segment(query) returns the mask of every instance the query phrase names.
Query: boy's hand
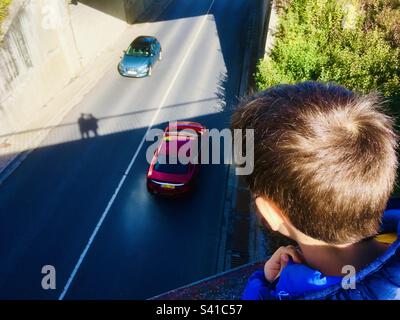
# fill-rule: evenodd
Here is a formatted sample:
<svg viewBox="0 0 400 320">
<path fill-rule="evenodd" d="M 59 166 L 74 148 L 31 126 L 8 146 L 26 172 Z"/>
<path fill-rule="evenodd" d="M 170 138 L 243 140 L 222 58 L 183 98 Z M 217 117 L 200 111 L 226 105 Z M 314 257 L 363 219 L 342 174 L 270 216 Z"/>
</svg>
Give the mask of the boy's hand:
<svg viewBox="0 0 400 320">
<path fill-rule="evenodd" d="M 301 253 L 293 246 L 288 246 L 284 247 L 280 247 L 271 257 L 265 264 L 264 269 L 265 278 L 271 283 L 278 278 L 281 272 L 288 262 L 290 257 L 292 258 L 293 262 L 298 263 L 302 263 L 303 259 Z"/>
</svg>

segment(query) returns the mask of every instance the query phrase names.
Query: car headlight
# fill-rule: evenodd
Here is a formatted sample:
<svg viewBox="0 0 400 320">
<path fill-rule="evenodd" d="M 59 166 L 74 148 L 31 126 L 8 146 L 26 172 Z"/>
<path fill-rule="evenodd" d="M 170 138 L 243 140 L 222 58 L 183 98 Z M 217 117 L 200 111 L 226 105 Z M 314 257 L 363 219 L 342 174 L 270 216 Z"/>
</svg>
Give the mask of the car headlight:
<svg viewBox="0 0 400 320">
<path fill-rule="evenodd" d="M 149 66 L 142 66 L 137 69 L 139 73 L 140 72 L 147 72 L 149 68 Z"/>
</svg>

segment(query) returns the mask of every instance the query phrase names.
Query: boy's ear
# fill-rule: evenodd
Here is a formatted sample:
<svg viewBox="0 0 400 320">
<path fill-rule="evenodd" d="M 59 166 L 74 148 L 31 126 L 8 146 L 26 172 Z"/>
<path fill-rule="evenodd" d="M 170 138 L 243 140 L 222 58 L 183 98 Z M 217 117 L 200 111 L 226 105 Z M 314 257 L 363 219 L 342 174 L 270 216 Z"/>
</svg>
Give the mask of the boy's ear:
<svg viewBox="0 0 400 320">
<path fill-rule="evenodd" d="M 266 199 L 262 197 L 257 197 L 255 201 L 256 204 L 258 209 L 261 214 L 265 219 L 273 231 L 278 231 L 282 233 L 282 228 L 286 229 L 284 225 L 284 219 L 282 215 L 281 211 L 273 202 Z"/>
</svg>

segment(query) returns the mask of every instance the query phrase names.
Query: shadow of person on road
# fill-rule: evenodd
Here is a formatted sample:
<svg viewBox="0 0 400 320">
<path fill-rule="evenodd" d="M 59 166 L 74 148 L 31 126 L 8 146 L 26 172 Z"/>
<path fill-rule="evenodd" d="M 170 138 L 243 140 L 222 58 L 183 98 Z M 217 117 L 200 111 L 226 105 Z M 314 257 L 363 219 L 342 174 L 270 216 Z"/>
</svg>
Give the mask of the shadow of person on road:
<svg viewBox="0 0 400 320">
<path fill-rule="evenodd" d="M 91 114 L 84 114 L 83 112 L 78 120 L 78 124 L 81 135 L 81 138 L 84 139 L 90 138 L 90 132 L 92 132 L 95 138 L 96 137 L 98 136 L 98 121 L 100 121 Z"/>
</svg>

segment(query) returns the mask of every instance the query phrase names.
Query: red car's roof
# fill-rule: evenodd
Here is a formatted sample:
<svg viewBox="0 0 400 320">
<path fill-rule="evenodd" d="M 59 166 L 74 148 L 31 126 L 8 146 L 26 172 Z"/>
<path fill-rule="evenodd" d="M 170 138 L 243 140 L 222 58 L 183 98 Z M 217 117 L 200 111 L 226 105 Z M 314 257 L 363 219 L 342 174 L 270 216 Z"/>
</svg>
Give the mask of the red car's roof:
<svg viewBox="0 0 400 320">
<path fill-rule="evenodd" d="M 172 126 L 168 126 L 166 129 L 166 131 L 170 131 L 171 128 L 175 128 L 180 129 L 180 130 L 185 128 L 189 129 L 200 130 L 205 129 L 205 127 L 199 123 L 195 122 L 185 121 L 176 121 Z"/>
<path fill-rule="evenodd" d="M 176 151 L 179 151 L 182 146 L 188 144 L 194 144 L 194 142 L 197 138 L 198 137 L 174 135 L 169 135 L 164 137 L 160 147 L 159 149 L 159 153 L 161 154 L 168 155 L 170 152 L 170 148 L 176 148 Z"/>
</svg>

